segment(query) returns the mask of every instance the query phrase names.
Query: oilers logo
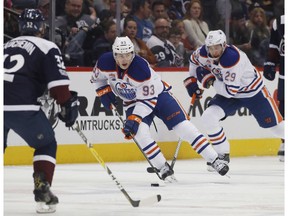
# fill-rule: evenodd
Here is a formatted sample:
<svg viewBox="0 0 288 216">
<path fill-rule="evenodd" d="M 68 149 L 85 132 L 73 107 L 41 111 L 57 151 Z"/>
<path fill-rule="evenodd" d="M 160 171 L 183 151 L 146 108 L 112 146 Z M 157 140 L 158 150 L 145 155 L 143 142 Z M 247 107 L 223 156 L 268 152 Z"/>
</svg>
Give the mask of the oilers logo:
<svg viewBox="0 0 288 216">
<path fill-rule="evenodd" d="M 134 88 L 128 83 L 116 83 L 115 87 L 115 91 L 116 90 L 118 95 L 125 100 L 125 99 L 128 100 L 135 100 L 136 96 L 136 93 Z"/>
<path fill-rule="evenodd" d="M 223 76 L 222 78 L 221 70 L 217 68 L 213 68 L 211 71 L 216 78 L 221 81 L 223 81 Z"/>
</svg>

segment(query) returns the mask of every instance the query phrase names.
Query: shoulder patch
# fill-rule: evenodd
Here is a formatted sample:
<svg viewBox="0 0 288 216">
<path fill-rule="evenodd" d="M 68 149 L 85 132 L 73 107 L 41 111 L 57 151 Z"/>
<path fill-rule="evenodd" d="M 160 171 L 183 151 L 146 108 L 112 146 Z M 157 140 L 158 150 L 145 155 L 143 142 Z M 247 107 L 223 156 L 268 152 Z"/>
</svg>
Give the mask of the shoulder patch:
<svg viewBox="0 0 288 216">
<path fill-rule="evenodd" d="M 227 46 L 223 54 L 220 59 L 220 64 L 221 64 L 223 68 L 229 68 L 234 66 L 239 62 L 240 58 L 240 54 L 238 49 L 233 46 Z"/>
<path fill-rule="evenodd" d="M 208 55 L 205 45 L 203 45 L 200 49 L 200 56 L 203 57 L 207 57 Z"/>
<path fill-rule="evenodd" d="M 102 71 L 115 71 L 116 69 L 116 63 L 114 59 L 113 54 L 112 52 L 107 52 L 100 56 L 97 63 L 97 67 Z"/>
<path fill-rule="evenodd" d="M 148 62 L 141 57 L 140 57 L 136 55 L 133 60 L 131 64 L 128 69 L 128 71 L 127 73 L 129 77 L 138 82 L 142 82 L 146 80 L 150 79 L 151 75 L 150 67 L 149 66 Z"/>
</svg>

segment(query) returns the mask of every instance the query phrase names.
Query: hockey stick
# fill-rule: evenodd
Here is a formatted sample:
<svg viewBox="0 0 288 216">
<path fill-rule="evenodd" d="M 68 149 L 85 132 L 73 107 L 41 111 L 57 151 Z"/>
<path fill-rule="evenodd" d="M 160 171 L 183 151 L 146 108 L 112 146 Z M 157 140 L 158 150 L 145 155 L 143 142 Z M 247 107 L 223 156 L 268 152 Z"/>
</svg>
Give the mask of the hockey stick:
<svg viewBox="0 0 288 216">
<path fill-rule="evenodd" d="M 180 138 L 179 137 L 175 153 L 174 154 L 173 158 L 171 162 L 171 168 L 172 170 L 176 162 L 180 148 L 182 143 L 182 139 Z M 188 113 L 189 118 L 190 117 L 193 107 L 194 104 L 196 99 L 196 94 L 194 93 L 191 99 L 190 105 Z M 147 170 L 148 173 L 154 173 L 156 170 L 157 172 L 159 171 L 152 168 L 153 167 L 148 167 Z"/>
<path fill-rule="evenodd" d="M 109 168 L 105 163 L 101 157 L 93 147 L 93 145 L 89 142 L 87 138 L 81 130 L 78 123 L 75 123 L 72 127 L 79 135 L 86 144 L 88 148 L 92 154 L 101 165 L 107 172 L 108 174 L 116 184 L 120 190 L 128 200 L 133 207 L 137 207 L 141 206 L 150 205 L 160 202 L 161 198 L 161 195 L 156 195 L 140 200 L 134 200 L 132 199 L 124 188 L 116 178 L 113 174 L 111 170 Z"/>
<path fill-rule="evenodd" d="M 142 149 L 140 145 L 137 140 L 136 140 L 134 136 L 131 136 L 134 142 L 138 147 L 141 152 L 150 165 L 152 167 L 149 167 L 153 170 L 155 170 L 155 172 L 159 178 L 159 179 L 163 180 L 161 176 L 160 176 L 157 168 L 153 166 L 153 165 L 150 161 L 145 153 Z M 122 123 L 124 127 L 124 125 L 125 123 L 123 119 L 117 110 L 117 109 L 113 104 L 112 106 L 115 113 L 118 117 Z"/>
</svg>

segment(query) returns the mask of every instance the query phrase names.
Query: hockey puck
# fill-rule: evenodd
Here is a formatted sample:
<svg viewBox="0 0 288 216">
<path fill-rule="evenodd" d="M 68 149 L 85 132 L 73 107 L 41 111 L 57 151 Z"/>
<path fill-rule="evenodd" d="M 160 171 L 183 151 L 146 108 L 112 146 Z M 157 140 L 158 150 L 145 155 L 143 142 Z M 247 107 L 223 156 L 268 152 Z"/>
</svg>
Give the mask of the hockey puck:
<svg viewBox="0 0 288 216">
<path fill-rule="evenodd" d="M 157 183 L 151 183 L 151 187 L 158 187 L 161 186 Z"/>
</svg>

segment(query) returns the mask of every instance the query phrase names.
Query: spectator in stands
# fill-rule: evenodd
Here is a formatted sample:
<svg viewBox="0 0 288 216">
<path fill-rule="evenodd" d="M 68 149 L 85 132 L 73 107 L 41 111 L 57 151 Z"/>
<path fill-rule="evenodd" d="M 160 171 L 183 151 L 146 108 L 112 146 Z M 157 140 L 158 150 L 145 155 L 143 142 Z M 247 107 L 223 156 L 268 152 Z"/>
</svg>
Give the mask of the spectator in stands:
<svg viewBox="0 0 288 216">
<path fill-rule="evenodd" d="M 93 5 L 93 0 L 83 0 L 82 11 L 82 13 L 87 14 L 89 14 L 91 19 L 95 21 L 96 21 L 97 17 L 97 14 L 95 9 Z"/>
<path fill-rule="evenodd" d="M 209 31 L 209 29 L 208 25 L 202 18 L 202 13 L 203 8 L 202 8 L 200 0 L 191 0 L 191 4 L 190 5 L 189 10 L 187 10 L 183 21 L 184 23 L 185 29 L 188 35 L 189 40 L 194 46 L 198 47 L 204 44 L 205 39 Z"/>
<path fill-rule="evenodd" d="M 103 53 L 112 51 L 112 45 L 117 35 L 116 28 L 116 23 L 112 20 L 108 20 L 107 22 L 103 23 L 102 23 L 104 34 L 94 42 L 93 47 L 93 55 L 94 59 L 93 60 L 92 65 L 96 65 L 95 64 L 98 59 Z"/>
<path fill-rule="evenodd" d="M 59 28 L 66 36 L 66 42 L 64 52 L 66 57 L 64 60 L 67 66 L 84 66 L 84 54 L 83 45 L 86 39 L 87 35 L 92 28 L 94 28 L 95 22 L 90 16 L 90 14 L 84 14 L 82 11 L 83 0 L 66 0 L 65 9 L 65 15 L 57 17 L 55 22 L 55 26 Z"/>
<path fill-rule="evenodd" d="M 188 36 L 188 35 L 185 29 L 183 20 L 177 19 L 176 19 L 171 22 L 171 28 L 174 29 L 174 28 L 179 30 L 181 34 L 181 41 L 183 44 L 187 52 L 191 54 L 195 49 L 196 51 L 196 47 L 194 47 L 192 43 L 190 43 Z"/>
<path fill-rule="evenodd" d="M 246 20 L 243 12 L 241 11 L 236 11 L 231 14 L 230 31 L 230 43 L 234 45 L 246 53 L 248 53 L 251 49 L 250 34 L 249 30 L 246 25 Z"/>
<path fill-rule="evenodd" d="M 251 50 L 247 53 L 249 58 L 253 65 L 257 66 L 261 66 L 263 65 L 266 58 L 266 54 L 268 50 L 269 46 L 270 32 L 269 26 L 268 28 L 265 12 L 262 7 L 255 7 L 250 13 L 250 18 L 247 23 L 250 34 L 251 48 Z"/>
<path fill-rule="evenodd" d="M 137 38 L 139 38 L 143 40 L 145 42 L 152 36 L 153 30 L 153 24 L 148 18 L 150 17 L 151 13 L 150 7 L 149 3 L 145 0 L 132 0 L 132 5 L 131 14 L 137 23 Z"/>
<path fill-rule="evenodd" d="M 165 4 L 167 9 L 168 9 L 167 13 L 170 20 L 180 19 L 184 19 L 183 18 L 190 4 L 190 0 L 164 0 L 164 4 Z"/>
<path fill-rule="evenodd" d="M 129 17 L 129 16 L 125 18 L 124 23 L 124 29 L 123 36 L 128 36 L 134 45 L 135 51 L 135 53 L 139 55 L 148 61 L 150 65 L 154 66 L 156 63 L 156 59 L 154 55 L 151 51 L 147 46 L 144 41 L 136 37 L 137 31 L 137 24 L 133 17 Z"/>
<path fill-rule="evenodd" d="M 39 0 L 38 3 L 38 4 L 37 8 L 41 11 L 43 16 L 44 16 L 45 20 L 45 23 L 48 23 L 49 18 L 49 14 L 50 0 Z"/>
<path fill-rule="evenodd" d="M 152 23 L 153 24 L 156 19 L 161 17 L 165 18 L 169 20 L 168 13 L 167 15 L 167 10 L 163 1 L 161 0 L 156 0 L 154 1 L 153 2 L 151 8 L 152 13 L 150 17 L 150 19 Z"/>
<path fill-rule="evenodd" d="M 183 60 L 176 52 L 175 48 L 172 43 L 168 40 L 170 25 L 168 20 L 164 18 L 157 18 L 154 23 L 155 27 L 154 29 L 154 33 L 149 39 L 146 44 L 150 48 L 152 52 L 155 56 L 157 61 L 157 65 L 155 66 L 162 67 L 178 67 L 182 65 L 183 61 Z"/>
<path fill-rule="evenodd" d="M 185 62 L 185 66 L 188 66 L 188 56 L 186 52 L 185 48 L 182 42 L 181 41 L 181 34 L 179 30 L 175 28 L 171 28 L 169 32 L 168 40 L 172 43 L 175 48 L 176 53 L 180 56 L 179 57 L 183 59 L 183 61 L 181 65 L 178 65 L 182 67 L 183 67 Z"/>
</svg>

